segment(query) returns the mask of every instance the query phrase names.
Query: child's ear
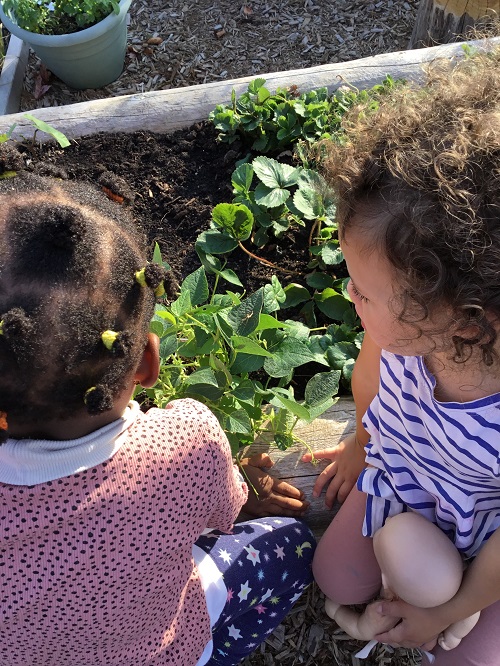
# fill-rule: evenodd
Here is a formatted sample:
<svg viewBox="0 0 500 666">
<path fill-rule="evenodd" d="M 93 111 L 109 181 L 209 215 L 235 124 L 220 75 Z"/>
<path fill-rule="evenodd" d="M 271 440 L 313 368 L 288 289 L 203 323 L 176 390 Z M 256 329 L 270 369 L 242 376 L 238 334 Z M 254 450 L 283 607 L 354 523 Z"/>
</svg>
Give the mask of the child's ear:
<svg viewBox="0 0 500 666">
<path fill-rule="evenodd" d="M 158 336 L 153 333 L 149 333 L 143 355 L 134 377 L 135 381 L 143 387 L 146 388 L 150 388 L 154 386 L 158 378 L 160 366 L 160 361 L 159 350 L 160 342 Z"/>
</svg>

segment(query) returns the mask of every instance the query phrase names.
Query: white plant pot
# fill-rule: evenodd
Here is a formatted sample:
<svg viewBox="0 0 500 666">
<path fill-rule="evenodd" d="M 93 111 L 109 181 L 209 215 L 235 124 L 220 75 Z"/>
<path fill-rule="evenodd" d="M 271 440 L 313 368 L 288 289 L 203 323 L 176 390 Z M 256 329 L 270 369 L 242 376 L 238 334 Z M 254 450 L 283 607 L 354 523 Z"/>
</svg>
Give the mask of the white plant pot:
<svg viewBox="0 0 500 666">
<path fill-rule="evenodd" d="M 120 9 L 119 14 L 112 13 L 95 25 L 75 33 L 59 35 L 46 35 L 30 32 L 20 28 L 10 16 L 6 15 L 0 3 L 0 20 L 7 30 L 28 44 L 51 72 L 60 78 L 67 85 L 76 89 L 99 88 L 111 83 L 119 77 L 123 69 L 127 36 L 127 27 L 126 16 L 132 0 L 121 0 L 119 4 Z"/>
</svg>

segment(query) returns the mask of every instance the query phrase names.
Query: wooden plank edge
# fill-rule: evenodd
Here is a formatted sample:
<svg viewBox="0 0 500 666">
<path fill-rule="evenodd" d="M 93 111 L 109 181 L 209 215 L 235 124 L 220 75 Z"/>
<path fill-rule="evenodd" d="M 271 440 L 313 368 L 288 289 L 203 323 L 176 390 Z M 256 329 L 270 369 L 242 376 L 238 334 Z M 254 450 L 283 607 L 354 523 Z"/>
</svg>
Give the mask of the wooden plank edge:
<svg viewBox="0 0 500 666">
<path fill-rule="evenodd" d="M 29 52 L 29 47 L 21 40 L 11 34 L 5 58 L 0 75 L 0 117 L 9 114 L 13 114 L 19 111 L 19 107 L 22 88 Z"/>
<path fill-rule="evenodd" d="M 71 139 L 100 132 L 131 132 L 143 130 L 165 133 L 205 120 L 217 104 L 229 102 L 233 88 L 239 96 L 256 76 L 217 82 L 181 88 L 116 97 L 62 106 L 37 109 L 35 115 L 66 134 Z M 388 74 L 396 78 L 404 78 L 417 81 L 422 78 L 422 64 L 437 58 L 459 57 L 463 55 L 462 43 L 408 51 L 394 52 L 342 63 L 327 64 L 311 68 L 286 71 L 260 75 L 266 79 L 266 85 L 270 90 L 295 84 L 302 92 L 325 86 L 332 91 L 346 82 L 360 88 L 369 87 L 380 81 Z M 12 138 L 19 139 L 32 134 L 33 129 L 29 122 L 20 113 L 0 117 L 0 133 L 14 122 L 18 123 Z M 500 43 L 500 38 L 489 40 L 479 40 L 469 44 L 486 48 L 488 43 Z M 50 138 L 39 133 L 36 138 L 42 141 Z"/>
</svg>

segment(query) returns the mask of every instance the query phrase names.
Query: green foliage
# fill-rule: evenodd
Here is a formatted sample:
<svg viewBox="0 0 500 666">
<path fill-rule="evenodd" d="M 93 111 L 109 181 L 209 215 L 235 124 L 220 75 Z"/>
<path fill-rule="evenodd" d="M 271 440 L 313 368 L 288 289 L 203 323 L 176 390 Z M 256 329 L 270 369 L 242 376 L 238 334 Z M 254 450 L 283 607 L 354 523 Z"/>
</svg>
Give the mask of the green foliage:
<svg viewBox="0 0 500 666">
<path fill-rule="evenodd" d="M 119 14 L 119 6 L 117 0 L 54 0 L 50 2 L 42 0 L 1 0 L 5 13 L 11 16 L 18 26 L 30 32 L 50 35 L 65 34 L 80 31 L 97 23 L 113 12 Z"/>
<path fill-rule="evenodd" d="M 70 146 L 70 142 L 64 134 L 49 124 L 35 117 L 31 114 L 25 113 L 24 117 L 31 121 L 37 130 L 44 132 L 48 134 L 54 138 L 59 144 L 63 148 Z"/>
<path fill-rule="evenodd" d="M 333 405 L 341 381 L 347 381 L 360 343 L 359 338 L 344 326 L 328 327 L 323 335 L 316 335 L 300 322 L 277 318 L 287 300 L 287 292 L 276 277 L 253 294 L 247 295 L 235 292 L 217 293 L 217 285 L 224 272 L 223 268 L 216 274 L 214 287 L 210 290 L 205 269 L 201 267 L 183 280 L 178 298 L 169 305 L 158 305 L 150 329 L 160 336 L 161 367 L 159 380 L 155 387 L 144 391 L 158 406 L 162 407 L 175 398 L 192 397 L 204 403 L 216 414 L 229 439 L 234 453 L 242 446 L 250 444 L 259 433 L 269 432 L 278 446 L 285 448 L 293 444 L 293 429 L 299 419 L 308 423 Z M 299 401 L 294 396 L 292 381 L 295 368 L 309 363 L 320 364 L 325 369 L 313 375 L 306 385 L 304 399 Z"/>
<path fill-rule="evenodd" d="M 9 140 L 16 126 L 16 123 L 15 123 L 11 125 L 7 131 L 7 132 L 0 134 L 0 144 L 5 142 Z"/>
<path fill-rule="evenodd" d="M 339 130 L 341 119 L 347 109 L 360 102 L 368 102 L 374 109 L 378 104 L 378 97 L 398 84 L 388 75 L 382 83 L 368 90 L 359 91 L 343 85 L 330 95 L 326 87 L 305 93 L 299 94 L 295 85 L 285 89 L 278 89 L 274 95 L 264 86 L 266 80 L 261 78 L 251 81 L 247 91 L 237 99 L 233 91 L 231 105 L 217 105 L 209 117 L 219 132 L 219 139 L 231 144 L 238 136 L 257 153 L 264 154 L 276 153 L 287 148 L 301 140 L 310 144 L 336 134 Z"/>
<path fill-rule="evenodd" d="M 343 258 L 335 239 L 336 225 L 334 221 L 335 207 L 323 178 L 317 172 L 301 167 L 294 167 L 265 156 L 258 156 L 250 163 L 245 163 L 238 166 L 231 176 L 234 196 L 232 204 L 218 204 L 212 215 L 214 225 L 225 238 L 219 238 L 220 250 L 217 241 L 217 236 L 212 233 L 212 254 L 226 253 L 231 245 L 229 237 L 236 241 L 243 241 L 249 239 L 258 247 L 262 247 L 269 241 L 269 233 L 278 238 L 282 237 L 291 224 L 306 226 L 312 219 L 321 231 L 322 248 L 315 253 L 319 258 L 314 265 L 339 264 Z M 229 217 L 237 212 L 244 222 L 244 233 L 237 231 Z"/>
</svg>

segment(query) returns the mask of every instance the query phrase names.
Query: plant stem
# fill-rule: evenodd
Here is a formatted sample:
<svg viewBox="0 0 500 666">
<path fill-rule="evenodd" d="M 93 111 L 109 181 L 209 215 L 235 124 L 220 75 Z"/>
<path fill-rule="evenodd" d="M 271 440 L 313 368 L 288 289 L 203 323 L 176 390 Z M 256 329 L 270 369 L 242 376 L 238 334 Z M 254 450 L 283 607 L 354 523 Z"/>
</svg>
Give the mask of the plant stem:
<svg viewBox="0 0 500 666">
<path fill-rule="evenodd" d="M 252 253 L 252 252 L 245 248 L 241 242 L 242 241 L 238 241 L 239 247 L 247 254 L 252 258 L 262 263 L 279 271 L 294 275 L 303 275 L 303 273 L 297 271 L 293 271 L 285 268 L 280 267 L 273 263 Z"/>
</svg>

